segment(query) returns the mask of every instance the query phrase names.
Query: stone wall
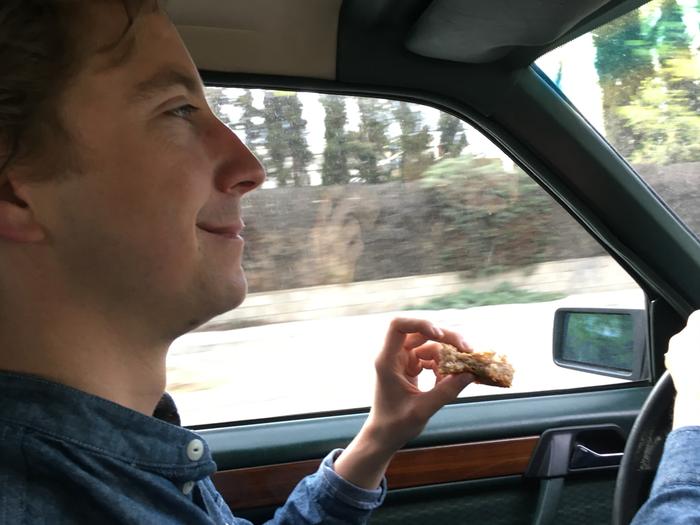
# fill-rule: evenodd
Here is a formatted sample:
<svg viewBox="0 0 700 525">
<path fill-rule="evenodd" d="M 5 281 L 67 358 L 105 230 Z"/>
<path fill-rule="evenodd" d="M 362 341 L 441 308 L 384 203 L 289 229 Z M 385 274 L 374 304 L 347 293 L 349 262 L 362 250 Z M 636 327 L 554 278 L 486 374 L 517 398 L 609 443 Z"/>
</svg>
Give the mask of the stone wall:
<svg viewBox="0 0 700 525">
<path fill-rule="evenodd" d="M 308 187 L 267 189 L 254 192 L 245 199 L 243 212 L 247 224 L 245 266 L 252 293 L 451 272 L 462 272 L 468 279 L 548 261 L 594 257 L 605 252 L 572 218 L 550 199 L 538 199 L 525 210 L 516 195 L 504 195 L 500 202 L 479 205 L 472 222 L 461 223 L 459 230 L 444 212 L 446 197 L 453 204 L 464 196 L 439 194 L 418 182 L 374 185 L 351 184 L 343 187 Z M 700 184 L 694 182 L 700 163 L 661 167 L 637 166 L 638 171 L 654 187 L 694 230 L 700 231 L 700 213 L 696 204 L 700 195 Z M 490 233 L 490 219 L 503 217 L 517 206 L 518 212 L 510 222 L 501 220 L 497 235 Z M 479 187 L 465 190 L 471 202 L 478 201 Z M 525 178 L 522 174 L 504 176 Z"/>
</svg>

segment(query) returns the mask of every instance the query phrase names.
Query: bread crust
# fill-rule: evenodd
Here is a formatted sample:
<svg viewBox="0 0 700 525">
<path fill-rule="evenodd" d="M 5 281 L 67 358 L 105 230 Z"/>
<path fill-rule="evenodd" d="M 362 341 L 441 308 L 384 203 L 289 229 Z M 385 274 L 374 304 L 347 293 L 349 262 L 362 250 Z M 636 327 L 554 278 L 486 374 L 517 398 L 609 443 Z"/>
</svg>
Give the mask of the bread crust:
<svg viewBox="0 0 700 525">
<path fill-rule="evenodd" d="M 504 355 L 497 355 L 493 352 L 473 353 L 460 352 L 456 347 L 442 342 L 439 354 L 438 372 L 442 374 L 455 374 L 469 372 L 476 376 L 476 382 L 487 385 L 502 387 L 506 388 L 512 385 L 514 370 L 512 366 Z"/>
</svg>

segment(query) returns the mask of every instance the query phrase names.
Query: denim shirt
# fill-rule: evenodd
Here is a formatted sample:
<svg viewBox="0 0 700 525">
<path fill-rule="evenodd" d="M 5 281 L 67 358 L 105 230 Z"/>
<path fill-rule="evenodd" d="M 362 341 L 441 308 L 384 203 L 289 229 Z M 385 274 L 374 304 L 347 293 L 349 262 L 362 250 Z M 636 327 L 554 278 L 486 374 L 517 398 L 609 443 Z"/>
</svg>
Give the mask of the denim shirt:
<svg viewBox="0 0 700 525">
<path fill-rule="evenodd" d="M 666 523 L 681 524 L 700 524 L 700 427 L 682 427 L 670 433 L 666 441 L 662 458 L 652 488 L 649 498 L 639 511 L 632 522 L 633 525 L 654 525 Z"/>
<path fill-rule="evenodd" d="M 176 524 L 198 525 L 203 524 L 229 525 L 249 523 L 234 517 L 210 480 L 216 468 L 206 441 L 194 432 L 72 388 L 31 376 L 0 372 L 0 525 L 119 524 L 159 525 Z M 301 481 L 270 523 L 287 524 L 314 523 L 365 523 L 373 509 L 380 505 L 386 492 L 386 484 L 373 491 L 361 489 L 340 478 L 333 469 L 332 462 L 340 451 L 336 450 L 327 456 L 317 472 Z"/>
</svg>

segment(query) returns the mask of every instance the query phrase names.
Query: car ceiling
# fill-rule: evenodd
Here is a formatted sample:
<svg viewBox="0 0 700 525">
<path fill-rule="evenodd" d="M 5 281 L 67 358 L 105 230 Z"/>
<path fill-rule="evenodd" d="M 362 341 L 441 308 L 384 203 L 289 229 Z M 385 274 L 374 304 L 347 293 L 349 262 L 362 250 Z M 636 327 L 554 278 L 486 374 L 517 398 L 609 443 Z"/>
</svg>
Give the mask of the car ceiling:
<svg viewBox="0 0 700 525">
<path fill-rule="evenodd" d="M 238 0 L 229 1 L 213 0 L 172 0 L 166 3 L 166 8 L 177 27 L 199 69 L 211 71 L 334 79 L 336 68 L 337 29 L 342 0 L 257 0 L 253 2 Z"/>
<path fill-rule="evenodd" d="M 314 0 L 257 0 L 253 3 L 243 0 L 198 0 L 168 0 L 166 6 L 200 69 L 210 71 L 311 78 L 335 80 L 343 64 L 338 52 L 341 38 L 346 49 L 354 43 L 361 47 L 368 31 L 388 31 L 399 35 L 399 45 L 409 52 L 427 58 L 474 64 L 498 62 L 516 67 L 528 64 L 545 51 L 600 23 L 634 8 L 644 2 L 637 0 Z M 355 58 L 358 54 L 352 52 L 347 55 Z"/>
</svg>

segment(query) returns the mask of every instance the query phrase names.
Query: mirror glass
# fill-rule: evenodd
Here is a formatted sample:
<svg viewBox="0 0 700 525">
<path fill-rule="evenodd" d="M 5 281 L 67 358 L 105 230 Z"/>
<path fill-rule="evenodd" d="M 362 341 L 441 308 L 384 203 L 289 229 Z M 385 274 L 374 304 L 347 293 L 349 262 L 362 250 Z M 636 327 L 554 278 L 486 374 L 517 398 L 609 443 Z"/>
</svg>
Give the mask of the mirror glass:
<svg viewBox="0 0 700 525">
<path fill-rule="evenodd" d="M 561 360 L 569 361 L 616 369 L 623 371 L 632 371 L 634 359 L 634 320 L 630 314 L 574 312 L 569 312 L 565 318 Z"/>
</svg>

